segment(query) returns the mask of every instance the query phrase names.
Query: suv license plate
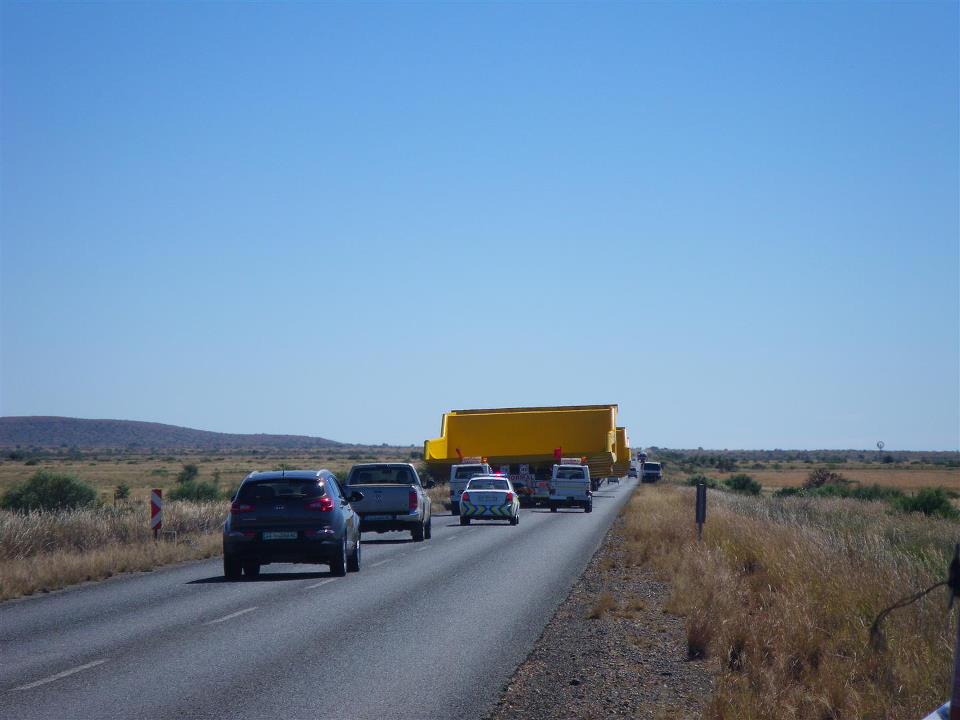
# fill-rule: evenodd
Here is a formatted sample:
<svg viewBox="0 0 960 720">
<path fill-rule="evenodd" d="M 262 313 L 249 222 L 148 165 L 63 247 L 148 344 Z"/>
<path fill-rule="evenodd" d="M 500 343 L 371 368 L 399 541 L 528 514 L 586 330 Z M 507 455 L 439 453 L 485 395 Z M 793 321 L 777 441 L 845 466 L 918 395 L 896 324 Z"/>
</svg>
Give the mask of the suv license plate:
<svg viewBox="0 0 960 720">
<path fill-rule="evenodd" d="M 280 531 L 276 532 L 263 532 L 262 536 L 264 540 L 295 540 L 298 536 L 297 532 L 293 531 Z"/>
<path fill-rule="evenodd" d="M 396 518 L 393 515 L 387 514 L 369 514 L 362 517 L 362 519 L 367 520 L 392 520 Z"/>
</svg>

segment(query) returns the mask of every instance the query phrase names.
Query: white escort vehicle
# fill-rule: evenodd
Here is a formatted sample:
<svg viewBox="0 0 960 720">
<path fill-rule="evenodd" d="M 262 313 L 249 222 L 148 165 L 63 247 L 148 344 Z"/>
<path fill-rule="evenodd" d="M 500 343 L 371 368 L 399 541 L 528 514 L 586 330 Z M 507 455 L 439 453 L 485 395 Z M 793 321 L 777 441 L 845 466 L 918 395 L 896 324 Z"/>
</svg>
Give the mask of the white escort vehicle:
<svg viewBox="0 0 960 720">
<path fill-rule="evenodd" d="M 509 520 L 511 525 L 518 525 L 520 505 L 518 496 L 508 478 L 501 476 L 478 476 L 469 480 L 466 488 L 461 496 L 459 504 L 460 525 L 469 525 L 472 519 Z"/>
<path fill-rule="evenodd" d="M 580 458 L 561 458 L 561 463 L 553 465 L 549 490 L 549 504 L 551 512 L 557 512 L 560 507 L 582 507 L 586 513 L 592 512 L 593 498 L 592 494 L 589 468 L 581 463 Z"/>
<path fill-rule="evenodd" d="M 458 515 L 460 497 L 470 479 L 479 475 L 492 475 L 493 471 L 489 464 L 482 462 L 480 458 L 468 458 L 464 458 L 464 463 L 452 465 L 449 484 L 451 510 L 453 515 Z"/>
</svg>

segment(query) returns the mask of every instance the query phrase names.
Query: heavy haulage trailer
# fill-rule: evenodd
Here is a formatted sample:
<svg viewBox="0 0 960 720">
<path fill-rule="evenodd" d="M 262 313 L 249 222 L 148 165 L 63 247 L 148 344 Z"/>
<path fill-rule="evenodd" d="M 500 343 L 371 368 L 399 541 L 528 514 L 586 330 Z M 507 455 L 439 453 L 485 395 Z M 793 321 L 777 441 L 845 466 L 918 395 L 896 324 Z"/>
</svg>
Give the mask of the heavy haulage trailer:
<svg viewBox="0 0 960 720">
<path fill-rule="evenodd" d="M 443 414 L 440 437 L 424 442 L 424 459 L 434 479 L 449 478 L 452 466 L 463 463 L 466 457 L 480 458 L 496 471 L 508 475 L 526 502 L 546 502 L 552 468 L 563 457 L 580 457 L 598 484 L 603 478 L 627 476 L 629 470 L 631 455 L 626 429 L 617 425 L 617 404 L 599 405 L 456 410 Z"/>
</svg>

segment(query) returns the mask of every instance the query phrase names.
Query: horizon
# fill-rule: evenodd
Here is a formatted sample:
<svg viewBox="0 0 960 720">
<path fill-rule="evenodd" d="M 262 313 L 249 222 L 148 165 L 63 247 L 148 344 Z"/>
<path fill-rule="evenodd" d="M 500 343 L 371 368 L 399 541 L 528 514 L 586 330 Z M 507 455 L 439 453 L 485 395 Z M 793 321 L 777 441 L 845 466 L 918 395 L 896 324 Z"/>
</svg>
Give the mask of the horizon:
<svg viewBox="0 0 960 720">
<path fill-rule="evenodd" d="M 746 447 L 726 448 L 699 446 L 670 446 L 653 443 L 642 447 L 631 445 L 631 450 L 637 450 L 655 448 L 659 450 L 701 452 L 814 452 L 822 451 L 831 452 L 849 452 L 882 454 L 887 453 L 960 453 L 960 447 L 955 449 L 929 448 L 892 448 L 885 445 L 883 448 L 827 447 L 808 448 L 788 446 L 776 447 Z M 343 446 L 408 448 L 415 447 L 422 448 L 424 441 L 408 443 L 357 442 L 322 436 L 301 435 L 296 433 L 252 431 L 235 433 L 211 429 L 176 425 L 146 420 L 111 418 L 86 418 L 62 416 L 16 416 L 2 415 L 0 419 L 48 419 L 105 422 L 128 422 L 167 426 L 194 431 L 231 435 L 259 435 L 300 437 L 330 441 Z"/>
<path fill-rule="evenodd" d="M 229 433 L 295 434 L 399 445 L 438 433 L 440 415 L 456 407 L 575 405 L 615 399 L 633 445 L 868 449 L 877 443 L 919 451 L 960 447 L 960 5 L 949 2 L 914 4 L 327 4 L 3 3 L 0 16 L 0 414 L 141 420 Z"/>
</svg>

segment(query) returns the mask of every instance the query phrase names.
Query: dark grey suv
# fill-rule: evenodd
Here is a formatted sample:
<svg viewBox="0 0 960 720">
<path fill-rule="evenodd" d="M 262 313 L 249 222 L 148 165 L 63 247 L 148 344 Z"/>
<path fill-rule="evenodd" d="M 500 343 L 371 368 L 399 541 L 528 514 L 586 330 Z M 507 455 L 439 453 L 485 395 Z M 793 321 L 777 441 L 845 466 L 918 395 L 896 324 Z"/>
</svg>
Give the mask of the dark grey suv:
<svg viewBox="0 0 960 720">
<path fill-rule="evenodd" d="M 363 499 L 362 493 L 355 491 L 345 496 L 333 474 L 326 470 L 302 470 L 251 473 L 242 483 L 235 497 L 223 530 L 224 574 L 228 579 L 258 575 L 262 565 L 279 562 L 328 564 L 333 575 L 345 575 L 347 571 L 359 571 L 361 560 L 360 527 L 359 519 L 349 503 Z"/>
</svg>

